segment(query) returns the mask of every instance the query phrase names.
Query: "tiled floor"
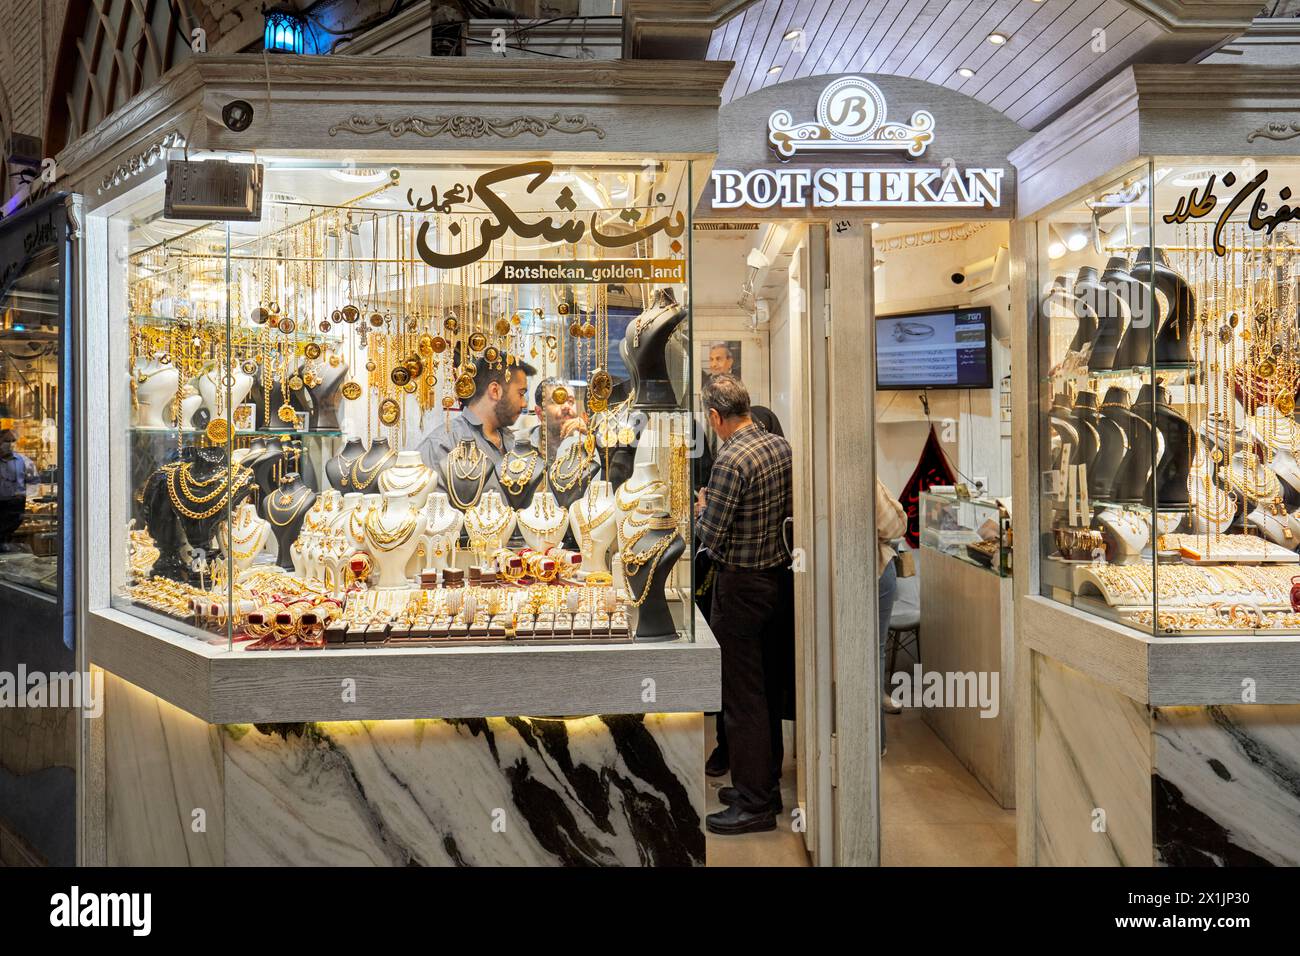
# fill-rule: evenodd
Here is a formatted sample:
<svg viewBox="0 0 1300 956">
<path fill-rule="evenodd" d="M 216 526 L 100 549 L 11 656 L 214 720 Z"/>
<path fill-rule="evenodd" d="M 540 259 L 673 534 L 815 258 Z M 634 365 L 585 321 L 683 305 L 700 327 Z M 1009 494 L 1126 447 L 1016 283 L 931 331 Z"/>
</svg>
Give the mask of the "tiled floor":
<svg viewBox="0 0 1300 956">
<path fill-rule="evenodd" d="M 921 719 L 920 710 L 908 710 L 898 716 L 887 716 L 888 751 L 882 761 L 882 864 L 886 866 L 1015 866 L 1015 811 L 1002 809 Z"/>
<path fill-rule="evenodd" d="M 889 749 L 882 762 L 882 864 L 888 866 L 1015 866 L 1015 812 L 1001 808 L 923 722 L 919 710 L 887 717 Z M 795 772 L 792 750 L 788 745 L 783 780 L 783 800 L 786 808 L 773 832 L 727 837 L 706 835 L 707 862 L 711 866 L 809 866 L 802 835 L 791 831 L 790 809 L 794 806 Z M 715 794 L 730 778 L 708 778 L 708 813 L 723 808 Z M 706 729 L 708 749 L 712 748 L 713 735 L 711 720 Z"/>
</svg>

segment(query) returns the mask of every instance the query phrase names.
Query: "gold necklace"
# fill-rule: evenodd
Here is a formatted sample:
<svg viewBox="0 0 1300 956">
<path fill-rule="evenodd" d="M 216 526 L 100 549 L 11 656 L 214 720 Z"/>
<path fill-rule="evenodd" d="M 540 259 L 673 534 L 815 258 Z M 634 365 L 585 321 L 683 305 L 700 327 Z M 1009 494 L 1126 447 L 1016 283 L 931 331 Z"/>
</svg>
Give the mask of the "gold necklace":
<svg viewBox="0 0 1300 956">
<path fill-rule="evenodd" d="M 654 478 L 638 487 L 631 487 L 628 482 L 620 486 L 616 491 L 615 496 L 619 509 L 623 511 L 631 511 L 635 509 L 638 498 L 626 498 L 623 492 L 638 496 L 647 491 L 663 484 L 662 479 Z"/>
<path fill-rule="evenodd" d="M 643 553 L 633 554 L 624 551 L 620 552 L 620 559 L 624 565 L 625 575 L 630 576 L 640 573 L 640 569 L 648 564 L 649 568 L 645 580 L 645 586 L 639 597 L 633 593 L 632 607 L 640 607 L 650 595 L 656 571 L 663 556 L 674 541 L 679 538 L 675 532 L 666 535 Z M 635 568 L 628 567 L 635 563 Z"/>
<path fill-rule="evenodd" d="M 538 451 L 534 450 L 528 454 L 511 458 L 503 469 L 499 477 L 500 484 L 513 495 L 520 495 L 532 481 L 540 455 Z"/>
<path fill-rule="evenodd" d="M 559 493 L 567 493 L 578 483 L 592 456 L 586 452 L 585 442 L 577 441 L 572 444 L 563 457 L 556 459 L 550 467 L 549 475 L 551 487 Z M 572 471 L 568 470 L 571 465 Z"/>
<path fill-rule="evenodd" d="M 305 509 L 310 496 L 310 489 L 304 488 L 309 494 L 304 494 L 298 501 L 292 512 L 282 521 L 277 520 L 274 513 L 274 501 L 269 503 L 267 509 L 267 517 L 275 527 L 287 527 L 294 522 L 297 518 Z M 292 502 L 292 496 L 290 496 L 290 502 Z"/>
<path fill-rule="evenodd" d="M 520 524 L 527 530 L 539 536 L 546 536 L 554 533 L 563 525 L 566 514 L 563 509 L 558 509 L 552 504 L 547 504 L 551 499 L 543 497 L 538 509 L 538 517 L 543 521 L 553 520 L 554 524 L 537 527 L 526 520 L 527 511 L 519 511 L 516 516 Z"/>
<path fill-rule="evenodd" d="M 454 475 L 463 480 L 474 480 L 476 474 L 484 463 L 486 457 L 482 450 L 474 442 L 458 443 L 448 456 L 448 462 Z"/>
<path fill-rule="evenodd" d="M 375 545 L 378 550 L 386 552 L 394 550 L 404 544 L 412 535 L 417 523 L 416 517 L 412 515 L 403 521 L 395 531 L 389 531 L 385 529 L 376 521 L 383 518 L 379 510 L 372 510 L 365 519 L 365 528 L 367 536 Z"/>
<path fill-rule="evenodd" d="M 383 466 L 396 454 L 393 450 L 389 449 L 384 454 L 378 463 L 371 467 L 362 468 L 361 463 L 364 458 L 364 454 L 356 458 L 352 464 L 351 475 L 353 486 L 359 491 L 369 486 Z"/>
<path fill-rule="evenodd" d="M 366 449 L 362 448 L 355 457 L 348 459 L 344 457 L 342 452 L 337 456 L 336 460 L 338 464 L 340 473 L 340 486 L 344 488 L 350 487 L 350 469 L 354 467 L 356 463 L 362 459 L 366 453 Z"/>
<path fill-rule="evenodd" d="M 177 489 L 177 468 L 168 471 L 165 481 L 170 500 L 178 513 L 192 520 L 204 520 L 217 514 L 224 508 L 235 492 L 242 488 L 252 478 L 252 473 L 246 469 L 240 469 L 235 472 L 230 483 L 211 508 L 204 511 L 195 511 L 183 503 Z"/>
<path fill-rule="evenodd" d="M 477 485 L 471 498 L 467 501 L 461 498 L 456 489 L 452 471 L 450 457 L 445 473 L 448 495 L 450 500 L 454 507 L 463 512 L 467 512 L 478 504 L 482 494 L 488 473 L 485 467 L 477 479 Z M 475 480 L 471 478 L 467 480 Z"/>
<path fill-rule="evenodd" d="M 498 520 L 483 514 L 476 508 L 465 511 L 465 524 L 472 538 L 487 539 L 500 537 L 509 521 L 511 514 L 510 509 L 503 509 Z"/>
<path fill-rule="evenodd" d="M 421 490 L 427 485 L 433 474 L 423 463 L 416 465 L 399 465 L 389 469 L 379 476 L 379 485 L 382 491 L 391 495 L 404 495 L 409 496 Z M 405 471 L 415 471 L 415 477 L 404 484 L 399 484 L 403 476 L 396 474 Z"/>
<path fill-rule="evenodd" d="M 615 506 L 612 500 L 609 507 L 594 517 L 591 517 L 592 499 L 586 498 L 580 505 L 578 511 L 578 523 L 579 529 L 584 537 L 588 536 L 591 530 L 597 526 L 604 523 L 613 513 Z M 583 516 L 584 509 L 588 517 L 584 521 Z"/>
</svg>

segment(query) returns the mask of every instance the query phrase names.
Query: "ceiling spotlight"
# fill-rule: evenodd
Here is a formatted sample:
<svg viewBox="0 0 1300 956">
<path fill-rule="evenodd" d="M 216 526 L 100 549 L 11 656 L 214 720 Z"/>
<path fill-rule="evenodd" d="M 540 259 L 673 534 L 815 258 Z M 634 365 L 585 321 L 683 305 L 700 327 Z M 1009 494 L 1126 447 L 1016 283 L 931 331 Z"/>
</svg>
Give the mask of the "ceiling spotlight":
<svg viewBox="0 0 1300 956">
<path fill-rule="evenodd" d="M 964 78 L 970 78 L 974 76 L 974 69 L 963 67 L 957 70 L 958 75 Z"/>
<path fill-rule="evenodd" d="M 1071 251 L 1080 251 L 1085 248 L 1088 243 L 1088 237 L 1086 233 L 1082 231 L 1077 231 L 1066 237 L 1066 246 Z"/>
<path fill-rule="evenodd" d="M 1052 242 L 1048 247 L 1048 257 L 1053 260 L 1061 257 L 1066 254 L 1066 249 L 1065 245 L 1059 242 Z"/>
<path fill-rule="evenodd" d="M 783 41 L 792 41 L 803 35 L 804 31 L 800 28 L 789 30 L 783 37 Z"/>
<path fill-rule="evenodd" d="M 782 70 L 782 66 L 778 65 L 774 65 L 767 71 L 768 75 L 775 75 L 779 74 Z"/>
<path fill-rule="evenodd" d="M 995 33 L 988 34 L 987 41 L 995 45 L 1001 45 L 1007 43 L 1009 38 L 1005 34 Z"/>
<path fill-rule="evenodd" d="M 873 222 L 871 225 L 872 230 L 879 228 L 881 224 L 881 223 L 877 222 Z"/>
</svg>

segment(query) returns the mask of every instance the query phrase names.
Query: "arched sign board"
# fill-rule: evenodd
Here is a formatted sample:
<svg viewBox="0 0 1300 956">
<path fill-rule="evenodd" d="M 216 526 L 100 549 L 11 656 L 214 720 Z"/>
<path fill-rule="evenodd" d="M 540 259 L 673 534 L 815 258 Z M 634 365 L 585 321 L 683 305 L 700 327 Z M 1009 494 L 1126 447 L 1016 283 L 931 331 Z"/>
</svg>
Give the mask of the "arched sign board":
<svg viewBox="0 0 1300 956">
<path fill-rule="evenodd" d="M 1014 213 L 1015 175 L 1006 155 L 1032 134 L 999 112 L 963 94 L 915 79 L 881 75 L 816 76 L 777 84 L 737 100 L 718 111 L 719 151 L 695 218 L 862 219 L 1011 219 Z"/>
</svg>

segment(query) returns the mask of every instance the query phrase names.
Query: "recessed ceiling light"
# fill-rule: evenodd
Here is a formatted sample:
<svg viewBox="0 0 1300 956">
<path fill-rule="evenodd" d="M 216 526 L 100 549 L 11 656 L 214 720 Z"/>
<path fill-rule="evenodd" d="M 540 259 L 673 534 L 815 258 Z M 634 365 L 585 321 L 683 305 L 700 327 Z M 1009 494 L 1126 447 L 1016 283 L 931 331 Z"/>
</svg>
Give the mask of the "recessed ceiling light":
<svg viewBox="0 0 1300 956">
<path fill-rule="evenodd" d="M 803 35 L 804 31 L 801 29 L 797 28 L 791 30 L 784 35 L 783 40 L 787 41 L 791 41 Z"/>
<path fill-rule="evenodd" d="M 1007 43 L 1009 38 L 1005 34 L 995 33 L 988 34 L 987 41 L 995 45 L 1001 45 Z"/>
<path fill-rule="evenodd" d="M 872 224 L 872 228 L 873 230 L 880 227 L 881 223 L 877 222 L 873 222 Z"/>
<path fill-rule="evenodd" d="M 970 78 L 974 76 L 974 69 L 964 67 L 957 70 L 958 75 L 964 78 Z"/>
<path fill-rule="evenodd" d="M 1066 247 L 1061 242 L 1053 242 L 1048 247 L 1048 253 L 1049 259 L 1057 259 L 1063 256 L 1066 251 Z"/>
<path fill-rule="evenodd" d="M 1071 251 L 1080 251 L 1087 246 L 1088 239 L 1087 235 L 1082 231 L 1077 231 L 1066 238 L 1066 246 Z"/>
<path fill-rule="evenodd" d="M 780 65 L 776 65 L 771 67 L 768 71 L 768 75 L 774 75 L 778 74 L 782 71 L 782 67 Z"/>
</svg>

